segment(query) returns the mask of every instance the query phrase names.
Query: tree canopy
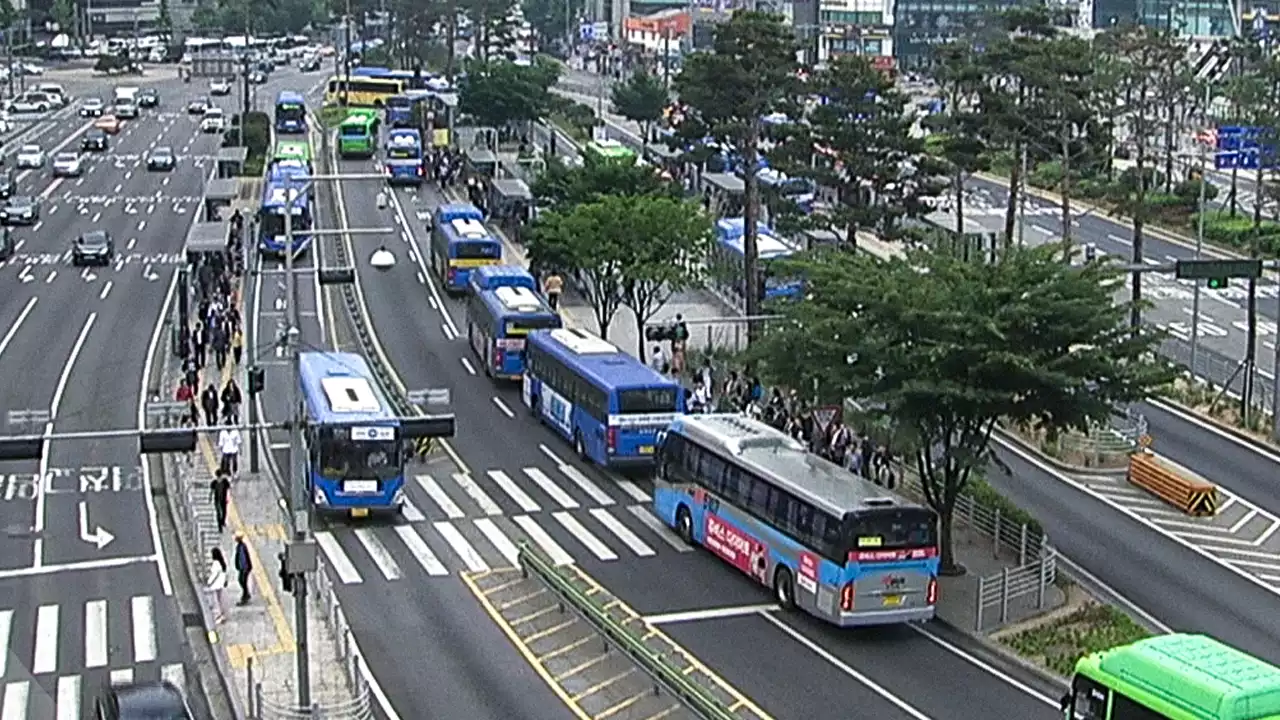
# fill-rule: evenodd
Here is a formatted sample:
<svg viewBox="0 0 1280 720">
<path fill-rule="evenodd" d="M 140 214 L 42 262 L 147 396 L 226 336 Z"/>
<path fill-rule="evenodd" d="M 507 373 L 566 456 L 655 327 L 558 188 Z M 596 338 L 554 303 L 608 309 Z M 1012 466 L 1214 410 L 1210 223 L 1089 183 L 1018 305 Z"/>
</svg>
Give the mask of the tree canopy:
<svg viewBox="0 0 1280 720">
<path fill-rule="evenodd" d="M 669 197 L 650 195 L 607 195 L 588 202 L 541 214 L 535 226 L 527 249 L 533 266 L 575 270 L 584 296 L 593 311 L 601 336 L 607 337 L 610 324 L 620 307 L 631 307 L 642 327 L 661 307 L 673 293 L 701 282 L 701 262 L 709 250 L 712 235 L 710 222 L 697 205 Z M 644 358 L 643 339 L 638 338 L 637 353 Z"/>
<path fill-rule="evenodd" d="M 551 62 L 539 61 L 527 66 L 504 60 L 471 62 L 468 66 L 466 76 L 459 80 L 459 111 L 475 118 L 480 126 L 502 127 L 515 123 L 528 123 L 545 116 L 551 105 L 550 89 L 559 78 L 559 66 Z"/>
<path fill-rule="evenodd" d="M 947 253 L 917 252 L 890 262 L 859 254 L 827 251 L 784 264 L 786 273 L 806 278 L 807 292 L 802 301 L 778 303 L 772 310 L 785 317 L 748 351 L 766 377 L 794 388 L 817 388 L 822 401 L 852 397 L 881 408 L 883 415 L 914 436 L 918 446 L 914 462 L 930 505 L 939 512 L 944 530 L 943 563 L 951 566 L 950 535 L 952 512 L 974 469 L 984 466 L 988 458 L 990 437 L 998 422 L 1083 430 L 1106 419 L 1115 405 L 1141 399 L 1174 376 L 1169 365 L 1149 360 L 1160 337 L 1156 332 L 1131 333 L 1124 323 L 1127 306 L 1112 300 L 1120 274 L 1102 261 L 1071 267 L 1056 257 L 1056 246 L 1032 249 L 1010 248 L 996 264 L 967 262 Z"/>
<path fill-rule="evenodd" d="M 556 160 L 552 160 L 543 174 L 538 177 L 530 190 L 541 206 L 562 211 L 568 208 L 597 201 L 609 196 L 659 196 L 678 200 L 681 196 L 681 187 L 660 177 L 651 167 L 617 162 L 586 162 L 582 167 L 570 167 Z"/>
<path fill-rule="evenodd" d="M 625 82 L 614 84 L 611 90 L 612 104 L 619 115 L 639 125 L 646 143 L 652 139 L 652 130 L 655 124 L 662 119 L 664 111 L 670 101 L 670 93 L 662 79 L 647 72 L 641 70 L 632 74 Z"/>
</svg>

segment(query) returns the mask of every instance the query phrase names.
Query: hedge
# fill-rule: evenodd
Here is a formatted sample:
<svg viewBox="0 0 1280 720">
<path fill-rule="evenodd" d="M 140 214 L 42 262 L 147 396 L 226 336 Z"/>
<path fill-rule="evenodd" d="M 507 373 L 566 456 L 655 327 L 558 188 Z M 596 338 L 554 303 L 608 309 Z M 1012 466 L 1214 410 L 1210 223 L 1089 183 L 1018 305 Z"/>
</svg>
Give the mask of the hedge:
<svg viewBox="0 0 1280 720">
<path fill-rule="evenodd" d="M 1215 210 L 1204 214 L 1204 227 L 1205 239 L 1209 242 L 1242 250 L 1249 250 L 1255 232 L 1252 213 L 1242 212 L 1233 217 L 1227 211 Z M 1258 229 L 1258 251 L 1265 255 L 1274 255 L 1280 253 L 1280 223 L 1263 219 Z M 1193 222 L 1198 222 L 1198 218 L 1193 218 Z"/>
</svg>

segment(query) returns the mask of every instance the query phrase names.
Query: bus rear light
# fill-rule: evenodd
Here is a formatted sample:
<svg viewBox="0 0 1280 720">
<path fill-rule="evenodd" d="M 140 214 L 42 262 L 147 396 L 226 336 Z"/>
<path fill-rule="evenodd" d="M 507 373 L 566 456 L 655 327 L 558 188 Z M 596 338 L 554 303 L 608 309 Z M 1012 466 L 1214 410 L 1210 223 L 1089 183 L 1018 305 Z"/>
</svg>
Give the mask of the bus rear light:
<svg viewBox="0 0 1280 720">
<path fill-rule="evenodd" d="M 928 605 L 935 605 L 937 601 L 938 585 L 936 578 L 931 578 L 928 585 L 926 599 Z"/>
<path fill-rule="evenodd" d="M 389 177 L 393 176 L 393 167 L 389 164 L 385 166 L 385 174 Z"/>
<path fill-rule="evenodd" d="M 607 428 L 607 449 L 609 453 L 616 453 L 618 437 L 618 428 L 611 426 Z"/>
<path fill-rule="evenodd" d="M 841 608 L 845 611 L 852 611 L 854 608 L 854 599 L 856 583 L 851 582 L 844 585 L 841 591 Z"/>
<path fill-rule="evenodd" d="M 495 348 L 493 352 L 492 361 L 493 367 L 500 369 L 502 368 L 504 361 L 504 351 L 500 349 Z"/>
<path fill-rule="evenodd" d="M 454 284 L 456 281 L 457 268 L 449 267 L 447 271 L 446 277 L 449 284 Z"/>
</svg>

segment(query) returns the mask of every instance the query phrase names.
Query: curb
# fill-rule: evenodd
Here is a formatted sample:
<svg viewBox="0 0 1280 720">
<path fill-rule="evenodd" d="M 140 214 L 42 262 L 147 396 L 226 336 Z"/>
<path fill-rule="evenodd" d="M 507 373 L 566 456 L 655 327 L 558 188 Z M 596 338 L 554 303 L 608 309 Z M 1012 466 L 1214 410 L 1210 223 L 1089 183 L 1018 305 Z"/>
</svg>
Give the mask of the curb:
<svg viewBox="0 0 1280 720">
<path fill-rule="evenodd" d="M 1262 440 L 1238 428 L 1190 407 L 1178 401 L 1164 397 L 1151 397 L 1146 402 L 1163 411 L 1188 416 L 1212 428 L 1230 436 L 1239 442 L 1266 454 L 1273 455 L 1280 453 L 1280 447 Z"/>
<path fill-rule="evenodd" d="M 1076 465 L 1064 462 L 1047 454 L 1037 447 L 1028 442 L 1024 438 L 1001 427 L 997 427 L 995 431 L 1001 438 L 1010 443 L 1018 446 L 1033 454 L 1043 462 L 1066 474 L 1123 477 L 1127 475 L 1127 468 L 1101 468 Z"/>
</svg>

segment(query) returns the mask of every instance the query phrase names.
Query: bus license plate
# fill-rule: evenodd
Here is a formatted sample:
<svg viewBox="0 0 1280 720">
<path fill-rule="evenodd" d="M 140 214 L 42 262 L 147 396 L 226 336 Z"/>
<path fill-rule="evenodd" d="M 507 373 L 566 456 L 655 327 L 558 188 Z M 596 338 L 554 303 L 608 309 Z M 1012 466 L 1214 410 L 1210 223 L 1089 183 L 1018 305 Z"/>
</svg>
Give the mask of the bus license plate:
<svg viewBox="0 0 1280 720">
<path fill-rule="evenodd" d="M 352 508 L 351 513 L 352 517 L 364 517 L 368 516 L 369 512 L 369 508 Z"/>
<path fill-rule="evenodd" d="M 902 605 L 904 595 L 897 594 L 899 595 L 887 595 L 882 598 L 882 605 L 886 607 L 896 607 Z"/>
<path fill-rule="evenodd" d="M 643 455 L 652 455 L 654 452 L 654 446 L 650 445 L 639 446 L 639 453 Z"/>
</svg>

